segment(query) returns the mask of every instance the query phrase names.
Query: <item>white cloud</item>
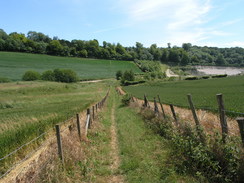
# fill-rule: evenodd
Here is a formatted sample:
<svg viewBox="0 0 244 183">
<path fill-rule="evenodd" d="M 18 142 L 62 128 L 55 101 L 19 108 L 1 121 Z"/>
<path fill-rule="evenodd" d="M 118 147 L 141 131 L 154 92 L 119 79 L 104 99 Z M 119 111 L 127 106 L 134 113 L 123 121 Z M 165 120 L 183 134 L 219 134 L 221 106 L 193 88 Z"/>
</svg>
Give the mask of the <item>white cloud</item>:
<svg viewBox="0 0 244 183">
<path fill-rule="evenodd" d="M 226 47 L 243 47 L 244 49 L 244 42 L 240 41 L 233 41 L 231 42 L 230 42 L 222 44 L 223 45 Z"/>
<path fill-rule="evenodd" d="M 244 19 L 236 19 L 228 21 L 227 21 L 220 24 L 220 26 L 227 26 L 235 24 L 240 22 Z"/>
<path fill-rule="evenodd" d="M 230 42 L 220 42 L 222 43 L 218 42 L 209 42 L 199 43 L 198 46 L 205 46 L 214 47 L 225 48 L 236 47 L 240 47 L 244 48 L 244 41 L 234 41 Z"/>
</svg>

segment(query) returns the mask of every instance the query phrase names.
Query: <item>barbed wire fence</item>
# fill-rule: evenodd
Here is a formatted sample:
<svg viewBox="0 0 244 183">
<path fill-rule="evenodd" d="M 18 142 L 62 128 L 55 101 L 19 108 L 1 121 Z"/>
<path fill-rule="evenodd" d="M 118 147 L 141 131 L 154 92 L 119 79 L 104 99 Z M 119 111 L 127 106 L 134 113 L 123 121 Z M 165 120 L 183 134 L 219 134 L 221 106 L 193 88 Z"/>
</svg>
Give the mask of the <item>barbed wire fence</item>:
<svg viewBox="0 0 244 183">
<path fill-rule="evenodd" d="M 13 157 L 14 158 L 18 152 L 32 144 L 39 141 L 41 139 L 47 138 L 43 143 L 29 152 L 21 159 L 11 164 L 9 168 L 5 168 L 3 167 L 0 173 L 0 181 L 4 178 L 14 169 L 19 165 L 25 161 L 38 151 L 45 146 L 49 146 L 50 144 L 55 143 L 55 138 L 57 138 L 57 147 L 59 158 L 63 161 L 64 157 L 61 154 L 62 150 L 60 144 L 62 144 L 61 137 L 62 133 L 64 133 L 68 130 L 71 130 L 73 124 L 74 127 L 74 123 L 76 120 L 76 126 L 78 131 L 78 135 L 81 141 L 81 127 L 80 123 L 81 123 L 79 114 L 76 114 L 76 115 L 58 124 L 56 124 L 56 127 L 58 126 L 59 130 L 59 134 L 57 131 L 57 127 L 56 130 L 56 136 L 54 135 L 51 137 L 46 137 L 53 132 L 53 128 L 51 128 L 28 142 L 22 145 L 6 155 L 1 158 L 0 159 L 0 163 L 5 166 L 5 161 L 9 158 Z M 95 118 L 95 114 L 100 111 L 97 110 L 102 109 L 108 97 L 110 92 L 110 88 L 109 88 L 106 94 L 102 99 L 102 100 L 97 103 L 89 108 L 87 110 L 85 123 L 84 136 L 87 137 L 88 131 L 91 127 L 92 120 L 96 119 Z M 42 164 L 41 169 L 45 168 L 46 162 Z M 37 175 L 36 173 L 31 180 L 33 182 Z M 22 172 L 20 170 L 18 174 L 16 177 Z M 50 161 L 50 157 L 47 161 L 47 162 Z M 60 130 L 60 129 L 62 125 L 62 130 Z M 41 171 L 39 167 L 39 172 Z M 58 139 L 60 139 L 60 143 L 59 141 Z"/>
<path fill-rule="evenodd" d="M 180 123 L 178 122 L 178 116 L 175 111 L 174 107 L 185 108 L 191 110 L 193 117 L 194 120 L 196 124 L 196 125 L 198 129 L 200 125 L 198 117 L 196 113 L 196 110 L 202 110 L 211 112 L 215 113 L 219 115 L 221 129 L 222 131 L 222 139 L 225 144 L 226 140 L 227 135 L 228 137 L 229 131 L 227 123 L 227 117 L 226 115 L 233 117 L 237 117 L 236 120 L 237 123 L 239 128 L 241 139 L 244 147 L 244 114 L 243 112 L 239 112 L 228 110 L 225 109 L 223 99 L 223 95 L 221 94 L 216 94 L 217 99 L 218 103 L 218 109 L 215 109 L 211 107 L 207 106 L 196 106 L 194 105 L 190 94 L 188 94 L 188 99 L 189 105 L 185 105 L 174 103 L 167 101 L 161 101 L 159 95 L 158 96 L 158 102 L 155 102 L 156 96 L 152 98 L 155 99 L 150 101 L 154 101 L 154 106 L 153 108 L 151 107 L 148 99 L 146 94 L 144 94 L 142 107 L 150 108 L 155 111 L 155 115 L 158 115 L 158 104 L 160 105 L 163 115 L 164 119 L 166 117 L 164 113 L 164 109 L 162 104 L 170 106 L 170 108 L 171 112 L 176 124 Z M 135 97 L 131 95 L 132 102 L 133 101 L 139 100 Z"/>
</svg>

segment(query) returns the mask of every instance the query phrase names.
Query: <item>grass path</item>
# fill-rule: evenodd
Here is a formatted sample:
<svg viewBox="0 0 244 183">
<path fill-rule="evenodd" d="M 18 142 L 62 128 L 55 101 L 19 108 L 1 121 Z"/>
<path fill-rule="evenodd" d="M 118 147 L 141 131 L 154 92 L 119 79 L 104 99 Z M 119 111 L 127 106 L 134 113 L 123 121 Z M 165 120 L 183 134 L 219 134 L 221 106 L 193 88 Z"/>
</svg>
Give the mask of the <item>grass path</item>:
<svg viewBox="0 0 244 183">
<path fill-rule="evenodd" d="M 123 183 L 123 176 L 116 173 L 120 171 L 118 171 L 120 166 L 120 159 L 119 154 L 118 143 L 117 130 L 115 122 L 115 103 L 113 100 L 113 103 L 111 111 L 111 156 L 110 154 L 112 161 L 111 167 L 112 175 L 110 182 L 113 183 Z"/>
<path fill-rule="evenodd" d="M 178 175 L 175 171 L 173 165 L 169 164 L 170 154 L 169 156 L 170 148 L 167 142 L 161 137 L 153 133 L 145 124 L 142 118 L 138 113 L 135 108 L 127 107 L 121 105 L 121 97 L 113 90 L 112 90 L 104 108 L 99 114 L 98 121 L 93 124 L 94 125 L 88 134 L 88 138 L 90 142 L 85 149 L 86 162 L 85 166 L 86 171 L 83 178 L 82 182 L 111 183 L 153 183 L 176 182 L 194 182 L 194 180 L 186 176 Z"/>
<path fill-rule="evenodd" d="M 110 158 L 113 159 L 112 169 L 113 175 L 117 178 L 117 182 L 140 183 L 151 183 L 174 182 L 195 182 L 191 178 L 184 176 L 179 175 L 174 171 L 174 167 L 169 163 L 169 152 L 170 148 L 168 144 L 159 136 L 153 133 L 145 124 L 142 118 L 138 113 L 138 109 L 133 108 L 129 107 L 125 107 L 121 105 L 121 96 L 112 91 L 110 98 L 112 102 L 111 113 L 111 136 L 112 146 L 111 150 L 115 156 Z"/>
</svg>

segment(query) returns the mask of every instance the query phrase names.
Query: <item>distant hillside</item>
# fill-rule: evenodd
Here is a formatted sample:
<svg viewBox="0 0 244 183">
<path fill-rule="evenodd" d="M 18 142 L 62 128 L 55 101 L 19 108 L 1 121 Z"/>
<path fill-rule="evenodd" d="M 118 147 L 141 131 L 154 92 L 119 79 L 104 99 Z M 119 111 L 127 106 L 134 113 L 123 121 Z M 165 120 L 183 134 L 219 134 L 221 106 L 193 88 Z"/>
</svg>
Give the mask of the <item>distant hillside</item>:
<svg viewBox="0 0 244 183">
<path fill-rule="evenodd" d="M 0 51 L 26 52 L 31 53 L 46 54 L 60 56 L 78 57 L 87 58 L 107 59 L 118 60 L 127 60 L 132 61 L 136 59 L 141 60 L 155 60 L 174 65 L 213 65 L 244 66 L 244 49 L 239 47 L 231 48 L 204 47 L 194 46 L 190 43 L 183 43 L 181 48 L 173 46 L 172 48 L 169 42 L 167 48 L 159 48 L 156 44 L 152 44 L 149 48 L 145 48 L 142 43 L 136 42 L 136 46 L 130 47 L 123 47 L 120 43 L 112 44 L 105 41 L 101 44 L 96 39 L 87 41 L 81 40 L 74 40 L 70 41 L 58 38 L 58 37 L 51 38 L 43 33 L 33 31 L 29 31 L 27 35 L 15 32 L 8 34 L 4 32 L 4 30 L 0 29 Z"/>
<path fill-rule="evenodd" d="M 48 70 L 51 70 L 57 68 L 66 68 L 74 70 L 78 75 L 82 79 L 94 79 L 111 78 L 115 78 L 115 73 L 119 70 L 128 70 L 132 69 L 136 73 L 141 73 L 140 69 L 132 62 L 126 61 L 119 61 L 109 60 L 93 59 L 75 58 L 65 57 L 51 56 L 45 55 L 24 53 L 6 52 L 0 52 L 0 77 L 5 77 L 14 80 L 20 80 L 25 71 L 30 70 L 41 72 Z"/>
</svg>

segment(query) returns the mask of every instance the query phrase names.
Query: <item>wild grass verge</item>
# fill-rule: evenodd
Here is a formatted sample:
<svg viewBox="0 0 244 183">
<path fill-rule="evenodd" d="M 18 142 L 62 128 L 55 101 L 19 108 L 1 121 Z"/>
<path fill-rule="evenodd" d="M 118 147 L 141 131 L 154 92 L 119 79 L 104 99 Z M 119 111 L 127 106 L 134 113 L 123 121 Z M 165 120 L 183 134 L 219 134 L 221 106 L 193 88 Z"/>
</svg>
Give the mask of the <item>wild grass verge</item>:
<svg viewBox="0 0 244 183">
<path fill-rule="evenodd" d="M 143 117 L 146 124 L 150 128 L 156 133 L 164 137 L 171 146 L 171 156 L 170 160 L 177 168 L 177 172 L 182 173 L 187 173 L 192 175 L 198 178 L 202 182 L 219 182 L 223 183 L 234 182 L 242 182 L 244 179 L 244 152 L 239 138 L 235 137 L 229 137 L 226 143 L 223 143 L 220 134 L 216 133 L 212 135 L 205 135 L 202 129 L 200 132 L 202 137 L 206 138 L 203 142 L 201 138 L 200 139 L 199 130 L 192 128 L 188 123 L 181 122 L 180 127 L 176 127 L 170 119 L 169 117 L 164 121 L 161 116 L 157 118 L 152 110 L 147 109 L 143 109 L 139 112 Z"/>
</svg>

